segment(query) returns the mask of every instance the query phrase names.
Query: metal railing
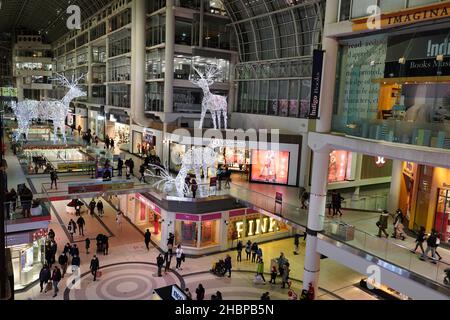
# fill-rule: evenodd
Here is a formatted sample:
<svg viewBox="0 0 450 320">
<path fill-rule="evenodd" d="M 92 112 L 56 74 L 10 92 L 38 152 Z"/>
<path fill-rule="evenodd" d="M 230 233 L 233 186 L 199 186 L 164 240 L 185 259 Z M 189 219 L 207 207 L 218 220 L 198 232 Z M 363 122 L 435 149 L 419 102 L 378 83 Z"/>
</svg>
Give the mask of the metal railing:
<svg viewBox="0 0 450 320">
<path fill-rule="evenodd" d="M 40 201 L 32 200 L 34 201 L 27 200 L 23 200 L 18 199 L 17 201 L 9 201 L 4 203 L 5 215 L 5 221 L 19 221 L 24 219 L 28 219 L 36 217 L 50 217 L 50 204 L 44 201 Z"/>
</svg>

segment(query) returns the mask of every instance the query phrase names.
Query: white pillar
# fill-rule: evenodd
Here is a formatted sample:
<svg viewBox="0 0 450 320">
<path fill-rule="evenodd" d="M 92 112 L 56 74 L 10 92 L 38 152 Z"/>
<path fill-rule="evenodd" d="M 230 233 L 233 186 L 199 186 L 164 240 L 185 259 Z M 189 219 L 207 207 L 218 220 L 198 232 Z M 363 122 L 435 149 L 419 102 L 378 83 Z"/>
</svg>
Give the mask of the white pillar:
<svg viewBox="0 0 450 320">
<path fill-rule="evenodd" d="M 328 175 L 329 157 L 330 150 L 327 148 L 323 148 L 319 151 L 315 151 L 313 158 L 312 183 L 310 195 L 310 204 L 308 218 L 307 241 L 304 268 L 304 275 L 303 279 L 304 289 L 308 289 L 310 282 L 313 286 L 317 297 L 318 292 L 320 267 L 320 255 L 317 251 L 317 233 L 323 230 L 325 216 Z M 338 43 L 335 39 L 326 37 L 328 25 L 337 22 L 339 1 L 326 1 L 325 29 L 322 48 L 325 52 L 323 80 L 322 85 L 320 107 L 320 120 L 317 121 L 316 127 L 316 131 L 322 133 L 329 133 L 331 130 L 331 125 L 335 87 L 335 79 L 337 60 Z"/>
<path fill-rule="evenodd" d="M 133 110 L 132 114 L 137 115 L 133 118 L 139 119 L 145 115 L 145 94 L 146 74 L 145 72 L 146 68 L 145 64 L 146 44 L 146 39 L 145 35 L 146 31 L 146 10 L 145 1 L 139 0 L 134 0 L 133 15 L 134 20 L 132 23 L 132 67 L 131 74 L 132 82 L 131 103 L 131 107 Z"/>
<path fill-rule="evenodd" d="M 401 181 L 402 177 L 403 163 L 401 160 L 393 160 L 392 175 L 390 189 L 387 206 L 387 210 L 391 213 L 395 213 L 395 212 L 398 208 L 400 197 Z"/>
<path fill-rule="evenodd" d="M 173 92 L 174 70 L 174 58 L 175 36 L 175 21 L 174 4 L 174 0 L 166 0 L 166 23 L 165 46 L 165 71 L 164 94 L 164 113 L 173 113 Z"/>
<path fill-rule="evenodd" d="M 298 182 L 300 187 L 308 188 L 309 184 L 309 176 L 311 161 L 311 153 L 310 149 L 308 145 L 308 135 L 307 133 L 303 133 L 302 135 L 301 133 L 302 139 L 302 143 L 303 144 L 299 145 L 300 151 L 299 149 L 300 155 L 300 169 L 299 180 Z"/>
</svg>

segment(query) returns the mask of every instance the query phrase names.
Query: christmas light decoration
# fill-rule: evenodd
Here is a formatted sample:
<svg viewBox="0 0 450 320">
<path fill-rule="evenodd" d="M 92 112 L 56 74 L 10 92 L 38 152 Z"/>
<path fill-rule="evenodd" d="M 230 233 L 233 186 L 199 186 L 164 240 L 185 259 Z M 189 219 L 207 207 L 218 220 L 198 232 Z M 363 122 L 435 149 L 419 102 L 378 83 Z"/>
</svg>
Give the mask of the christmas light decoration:
<svg viewBox="0 0 450 320">
<path fill-rule="evenodd" d="M 78 82 L 85 77 L 83 75 L 77 79 L 72 78 L 72 81 L 70 81 L 62 75 L 58 74 L 55 80 L 58 80 L 61 85 L 69 89 L 68 93 L 60 100 L 43 101 L 29 100 L 25 100 L 21 102 L 12 104 L 13 111 L 18 121 L 18 132 L 15 138 L 17 141 L 23 137 L 23 133 L 27 139 L 31 121 L 34 119 L 49 120 L 53 121 L 54 131 L 53 140 L 55 144 L 57 141 L 57 134 L 58 128 L 60 129 L 65 143 L 67 142 L 65 130 L 65 120 L 69 113 L 69 108 L 71 101 L 77 98 L 86 96 L 86 92 L 82 90 L 78 87 Z"/>
<path fill-rule="evenodd" d="M 214 129 L 221 129 L 221 116 L 224 120 L 224 129 L 227 129 L 227 115 L 228 105 L 226 97 L 212 94 L 210 90 L 210 86 L 214 85 L 214 78 L 220 74 L 220 70 L 215 66 L 207 66 L 206 69 L 205 75 L 201 72 L 194 68 L 193 68 L 200 77 L 200 80 L 192 80 L 191 82 L 195 85 L 199 87 L 203 90 L 204 95 L 202 103 L 202 110 L 199 129 L 203 129 L 204 119 L 208 110 L 209 110 L 212 116 L 213 121 Z"/>
<path fill-rule="evenodd" d="M 194 171 L 196 176 L 197 183 L 207 183 L 207 177 L 208 169 L 212 170 L 212 176 L 216 177 L 216 171 L 218 158 L 218 154 L 215 149 L 223 146 L 223 140 L 215 139 L 206 147 L 195 147 L 190 150 L 183 156 L 180 170 L 177 176 L 174 179 L 167 170 L 159 166 L 155 165 L 149 166 L 160 171 L 162 176 L 158 176 L 154 174 L 148 175 L 159 180 L 152 186 L 159 187 L 164 183 L 164 192 L 169 193 L 175 188 L 179 197 L 183 197 L 189 191 L 185 180 L 190 171 Z M 199 187 L 199 194 L 201 198 L 205 195 L 201 187 Z M 201 168 L 203 170 L 205 181 L 202 180 L 201 175 Z"/>
</svg>

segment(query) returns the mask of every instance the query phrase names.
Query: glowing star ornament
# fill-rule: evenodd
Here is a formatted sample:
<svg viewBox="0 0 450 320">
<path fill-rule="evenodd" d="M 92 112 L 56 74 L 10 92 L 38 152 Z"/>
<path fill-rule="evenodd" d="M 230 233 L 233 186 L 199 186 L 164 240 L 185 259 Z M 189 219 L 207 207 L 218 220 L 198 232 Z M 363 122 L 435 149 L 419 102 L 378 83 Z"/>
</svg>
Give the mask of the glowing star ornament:
<svg viewBox="0 0 450 320">
<path fill-rule="evenodd" d="M 78 82 L 85 77 L 83 76 L 75 80 L 74 78 L 70 81 L 62 75 L 58 74 L 55 79 L 59 81 L 61 85 L 69 89 L 68 93 L 60 100 L 45 101 L 27 100 L 17 103 L 13 103 L 12 106 L 13 111 L 18 121 L 18 133 L 15 138 L 17 142 L 25 133 L 25 138 L 28 137 L 29 128 L 32 120 L 35 119 L 49 120 L 53 121 L 54 131 L 53 140 L 55 144 L 57 141 L 57 134 L 58 128 L 60 129 L 65 143 L 67 142 L 65 130 L 65 120 L 69 114 L 71 101 L 77 98 L 86 96 L 86 93 L 78 87 Z"/>
<path fill-rule="evenodd" d="M 185 180 L 191 170 L 195 172 L 197 183 L 202 182 L 201 173 L 201 169 L 203 169 L 205 179 L 204 183 L 206 183 L 208 169 L 212 170 L 212 176 L 216 176 L 216 173 L 218 154 L 215 149 L 223 146 L 223 140 L 215 139 L 206 147 L 195 147 L 190 150 L 183 156 L 180 170 L 178 175 L 173 179 L 168 171 L 156 165 L 151 165 L 151 167 L 161 170 L 161 176 L 151 175 L 153 177 L 159 179 L 159 181 L 153 185 L 157 187 L 164 183 L 164 191 L 168 193 L 175 188 L 179 197 L 183 197 L 189 191 L 187 186 Z M 206 196 L 200 186 L 199 191 L 200 197 Z"/>
<path fill-rule="evenodd" d="M 204 119 L 208 110 L 209 110 L 212 116 L 213 121 L 214 129 L 221 129 L 221 117 L 223 117 L 224 123 L 224 129 L 227 129 L 228 104 L 225 96 L 215 95 L 210 92 L 210 88 L 214 83 L 214 79 L 221 71 L 215 66 L 207 66 L 205 74 L 199 71 L 195 68 L 193 68 L 200 77 L 200 80 L 192 80 L 191 82 L 195 85 L 199 87 L 203 90 L 204 96 L 202 103 L 202 110 L 200 124 L 199 128 L 203 130 Z"/>
</svg>

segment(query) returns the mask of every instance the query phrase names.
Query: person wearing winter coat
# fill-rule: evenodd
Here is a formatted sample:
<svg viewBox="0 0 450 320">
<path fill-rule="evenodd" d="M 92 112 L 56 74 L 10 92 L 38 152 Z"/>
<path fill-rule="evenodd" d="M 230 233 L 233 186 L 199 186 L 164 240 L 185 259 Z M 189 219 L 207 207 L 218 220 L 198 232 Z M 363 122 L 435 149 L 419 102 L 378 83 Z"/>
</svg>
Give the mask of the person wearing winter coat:
<svg viewBox="0 0 450 320">
<path fill-rule="evenodd" d="M 40 290 L 41 294 L 44 289 L 44 283 L 46 286 L 51 277 L 51 273 L 50 269 L 46 263 L 41 270 L 39 274 Z M 47 291 L 48 290 L 45 290 L 45 294 Z"/>
<path fill-rule="evenodd" d="M 247 262 L 249 259 L 250 261 L 251 251 L 252 244 L 250 240 L 248 240 L 246 244 L 245 250 L 246 252 L 246 258 Z"/>
<path fill-rule="evenodd" d="M 89 204 L 89 207 L 90 215 L 93 217 L 95 213 L 96 203 L 94 199 L 93 198 Z"/>
<path fill-rule="evenodd" d="M 55 268 L 52 274 L 52 276 L 51 278 L 53 283 L 53 287 L 54 293 L 53 297 L 56 297 L 59 291 L 58 285 L 62 277 L 61 272 L 58 267 L 55 266 Z"/>
<path fill-rule="evenodd" d="M 376 224 L 379 229 L 378 235 L 376 236 L 380 237 L 382 236 L 381 233 L 385 233 L 383 234 L 387 237 L 385 238 L 389 238 L 389 235 L 386 230 L 388 226 L 388 222 L 389 214 L 387 210 L 384 210 L 380 216 L 380 217 Z"/>
<path fill-rule="evenodd" d="M 74 255 L 72 259 L 72 272 L 76 272 L 80 267 L 81 263 L 80 257 L 76 255 Z"/>
<path fill-rule="evenodd" d="M 289 266 L 290 266 L 289 263 L 286 263 L 283 268 L 282 281 L 282 288 L 284 289 L 286 284 L 288 284 L 289 280 L 290 269 Z"/>
<path fill-rule="evenodd" d="M 59 256 L 58 260 L 58 264 L 59 262 L 62 272 L 62 277 L 63 279 L 67 271 L 68 263 L 68 258 L 66 253 L 64 252 Z"/>
<path fill-rule="evenodd" d="M 185 257 L 185 255 L 182 248 L 181 249 L 181 245 L 178 245 L 177 249 L 176 250 L 176 262 L 177 260 L 176 266 L 176 270 L 182 270 L 181 265 L 182 262 Z"/>
<path fill-rule="evenodd" d="M 266 281 L 264 275 L 264 263 L 262 257 L 257 264 L 256 276 L 260 276 L 264 282 L 265 285 Z"/>
<path fill-rule="evenodd" d="M 198 288 L 196 290 L 196 300 L 200 301 L 203 300 L 204 300 L 205 294 L 205 290 L 202 284 L 199 284 Z"/>
<path fill-rule="evenodd" d="M 117 166 L 118 168 L 118 175 L 120 178 L 123 174 L 123 169 L 124 163 L 122 159 L 120 158 L 119 157 Z"/>
<path fill-rule="evenodd" d="M 257 263 L 261 260 L 262 260 L 263 255 L 262 248 L 260 247 L 258 247 L 258 249 L 256 253 L 257 257 L 256 263 L 257 261 Z"/>
<path fill-rule="evenodd" d="M 271 273 L 271 278 L 270 282 L 271 284 L 275 284 L 277 275 L 277 270 L 275 266 L 272 266 Z"/>
<path fill-rule="evenodd" d="M 91 261 L 90 265 L 90 269 L 91 273 L 94 277 L 93 281 L 96 281 L 97 273 L 97 272 L 99 269 L 100 268 L 99 261 L 96 255 L 94 255 L 93 259 Z"/>
<path fill-rule="evenodd" d="M 149 251 L 149 245 L 151 241 L 151 234 L 149 229 L 147 229 L 145 234 L 144 235 L 144 239 L 145 245 L 148 251 Z"/>
<path fill-rule="evenodd" d="M 67 243 L 64 248 L 63 251 L 64 254 L 69 255 L 70 255 L 72 251 L 72 247 L 70 243 Z"/>
<path fill-rule="evenodd" d="M 228 275 L 229 279 L 231 277 L 232 265 L 232 260 L 230 255 L 227 255 L 224 262 L 225 264 L 225 274 L 228 270 Z"/>
<path fill-rule="evenodd" d="M 242 241 L 238 241 L 236 248 L 237 252 L 237 260 L 238 262 L 242 262 L 242 255 L 243 245 Z"/>
<path fill-rule="evenodd" d="M 84 236 L 84 227 L 86 223 L 85 222 L 84 218 L 80 216 L 77 220 L 77 222 L 76 222 L 78 226 L 79 231 L 79 235 L 82 236 Z"/>
<path fill-rule="evenodd" d="M 101 200 L 100 199 L 97 203 L 97 211 L 99 216 L 102 217 L 103 217 L 104 213 L 104 208 L 103 204 Z"/>
<path fill-rule="evenodd" d="M 436 264 L 436 249 L 438 246 L 438 239 L 436 231 L 433 229 L 431 232 L 430 236 L 427 239 L 427 247 L 424 254 L 422 255 L 420 259 L 426 261 L 424 260 L 428 259 L 428 253 L 431 252 L 432 263 Z"/>
<path fill-rule="evenodd" d="M 158 277 L 162 277 L 162 270 L 164 263 L 164 256 L 163 258 L 162 254 L 159 254 L 157 258 L 158 275 Z"/>
<path fill-rule="evenodd" d="M 251 261 L 252 263 L 256 262 L 256 258 L 258 250 L 258 246 L 256 242 L 254 242 L 251 247 L 252 256 Z"/>
<path fill-rule="evenodd" d="M 421 226 L 416 238 L 415 243 L 416 241 L 416 245 L 414 249 L 410 251 L 415 254 L 419 246 L 422 252 L 422 256 L 425 252 L 425 251 L 423 247 L 423 243 L 425 242 L 426 238 L 425 227 Z"/>
<path fill-rule="evenodd" d="M 167 273 L 170 269 L 170 267 L 172 256 L 170 252 L 166 252 L 164 255 L 165 269 L 165 273 Z"/>
<path fill-rule="evenodd" d="M 71 251 L 71 255 L 72 257 L 77 256 L 79 256 L 79 249 L 75 243 L 72 247 Z"/>
<path fill-rule="evenodd" d="M 90 244 L 91 242 L 89 238 L 86 238 L 85 240 L 85 244 L 86 254 L 89 254 Z"/>
<path fill-rule="evenodd" d="M 51 189 L 53 189 L 53 184 L 54 184 L 56 189 L 58 189 L 57 184 L 58 176 L 56 170 L 52 170 L 50 174 L 51 182 Z"/>
</svg>

